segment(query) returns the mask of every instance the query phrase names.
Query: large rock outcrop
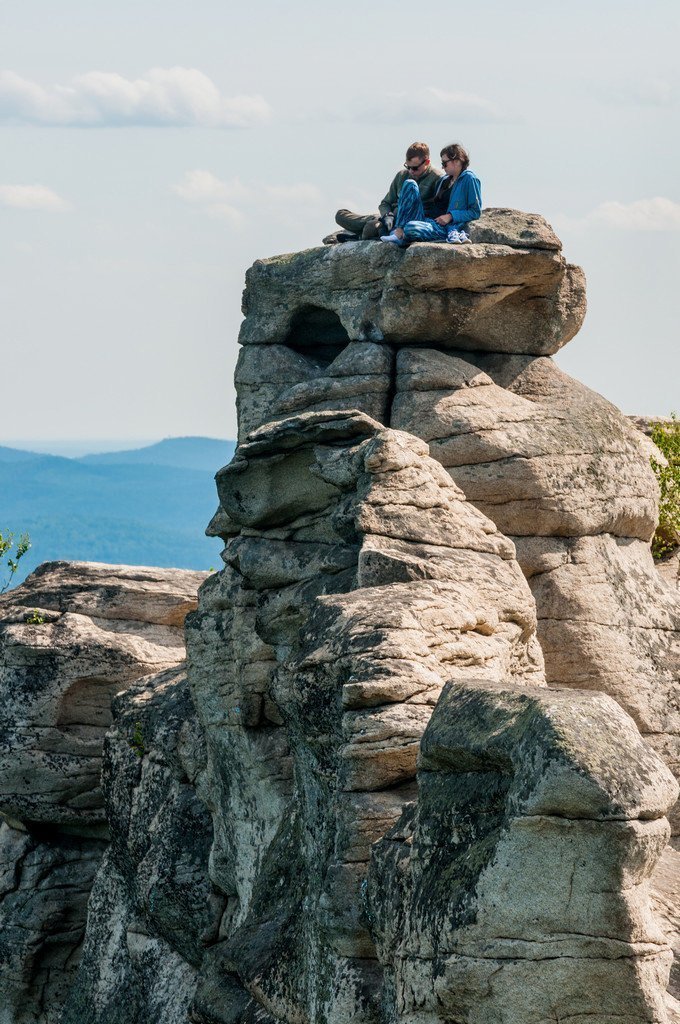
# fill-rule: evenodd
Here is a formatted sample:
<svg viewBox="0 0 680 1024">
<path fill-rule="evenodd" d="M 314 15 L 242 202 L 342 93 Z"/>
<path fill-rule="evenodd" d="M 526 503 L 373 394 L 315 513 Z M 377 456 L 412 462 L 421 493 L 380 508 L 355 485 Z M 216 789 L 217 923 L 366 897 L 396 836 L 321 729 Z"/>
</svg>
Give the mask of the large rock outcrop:
<svg viewBox="0 0 680 1024">
<path fill-rule="evenodd" d="M 370 913 L 385 974 L 384 993 L 388 1020 L 418 1022 L 468 1021 L 472 1024 L 541 1024 L 547 1020 L 660 1021 L 665 1019 L 664 985 L 672 955 L 658 922 L 650 912 L 647 883 L 670 833 L 663 812 L 677 792 L 672 775 L 641 739 L 633 723 L 609 697 L 579 691 L 507 689 L 503 684 L 475 683 L 447 684 L 421 742 L 417 801 L 374 849 L 367 891 Z"/>
<path fill-rule="evenodd" d="M 211 878 L 230 903 L 225 937 L 208 955 L 193 1015 L 203 1023 L 223 1019 L 226 977 L 234 1014 L 266 1010 L 281 1020 L 373 1020 L 378 1012 L 379 969 L 371 936 L 362 920 L 362 891 L 371 845 L 395 821 L 412 795 L 419 741 L 446 680 L 470 676 L 522 685 L 543 683 L 542 660 L 536 643 L 533 601 L 508 541 L 469 503 L 419 439 L 383 428 L 363 414 L 307 414 L 258 430 L 217 478 L 222 506 L 239 532 L 224 550 L 227 568 L 202 587 L 198 612 L 188 620 L 188 658 L 194 698 L 206 732 L 208 759 L 205 785 L 211 796 L 215 841 L 211 858 Z"/>
<path fill-rule="evenodd" d="M 228 1020 L 347 1022 L 407 1021 L 538 1022 L 553 1004 L 565 1018 L 600 1010 L 605 1021 L 630 1004 L 630 1022 L 662 1021 L 672 950 L 649 913 L 646 883 L 669 837 L 664 814 L 678 792 L 673 776 L 641 739 L 634 724 L 610 698 L 546 690 L 535 632 L 534 603 L 509 541 L 473 506 L 417 437 L 385 428 L 358 413 L 316 412 L 270 424 L 254 432 L 217 479 L 221 508 L 212 528 L 227 537 L 226 568 L 201 589 L 198 611 L 188 621 L 189 672 L 207 741 L 206 789 L 210 792 L 215 835 L 210 877 L 229 902 L 220 940 L 206 954 L 191 1016 L 202 1024 Z M 433 730 L 450 742 L 456 766 L 424 788 L 416 762 L 433 771 L 421 742 Z M 477 963 L 469 967 L 470 947 L 453 937 L 433 954 L 449 914 L 452 887 L 473 928 Z M 419 866 L 418 894 L 406 895 L 405 863 L 390 865 L 395 836 Z M 509 955 L 518 961 L 516 973 L 490 993 L 489 981 Z M 523 1016 L 522 992 L 539 977 L 531 1016 Z M 409 914 L 418 937 L 406 952 L 400 944 Z M 596 858 L 572 878 L 573 909 L 568 910 L 569 868 Z M 404 834 L 415 815 L 427 837 L 421 841 Z M 539 885 L 533 874 L 549 855 L 556 863 Z M 457 969 L 441 966 L 448 956 L 458 960 Z M 602 921 L 592 902 L 600 891 Z M 612 841 L 619 852 L 603 856 Z"/>
<path fill-rule="evenodd" d="M 268 420 L 297 412 L 338 408 L 363 410 L 391 426 L 419 436 L 464 492 L 516 544 L 517 556 L 535 597 L 547 677 L 550 684 L 605 691 L 617 699 L 680 777 L 680 604 L 656 571 L 648 547 L 657 519 L 657 487 L 649 462 L 650 444 L 614 406 L 561 371 L 549 357 L 577 331 L 585 310 L 581 271 L 565 264 L 558 241 L 543 220 L 509 211 L 487 211 L 477 230 L 482 244 L 455 246 L 419 242 L 403 252 L 377 244 L 356 243 L 257 262 L 249 273 L 244 298 L 243 346 L 236 374 L 241 435 Z M 552 267 L 566 289 L 557 305 L 538 298 L 528 283 L 536 267 Z M 511 296 L 501 298 L 493 289 L 503 280 L 500 264 L 518 275 Z M 480 296 L 493 291 L 493 318 L 477 320 Z M 380 318 L 401 311 L 388 331 Z M 434 295 L 443 305 L 438 313 L 432 305 Z M 680 828 L 677 808 L 673 826 Z"/>
<path fill-rule="evenodd" d="M 178 665 L 184 658 L 183 620 L 196 603 L 196 590 L 207 574 L 176 570 L 61 562 L 43 564 L 20 586 L 0 598 L 0 817 L 0 855 L 3 869 L 0 890 L 0 1019 L 3 1024 L 56 1024 L 78 963 L 85 929 L 87 900 L 109 836 L 100 781 L 104 736 L 111 723 L 111 697 L 144 675 Z"/>
<path fill-rule="evenodd" d="M 82 861 L 73 921 L 45 898 L 35 913 L 55 940 L 35 961 L 3 950 L 13 994 L 7 1024 L 24 1024 L 17 995 L 34 971 L 43 1002 L 29 1006 L 39 1024 L 51 1024 L 44 1000 L 67 1001 L 60 1024 L 276 1024 L 548 1024 L 666 1024 L 680 1020 L 672 948 L 678 948 L 678 865 L 665 816 L 677 798 L 679 598 L 654 569 L 647 545 L 657 519 L 648 442 L 614 407 L 561 372 L 549 358 L 578 331 L 585 309 L 583 272 L 564 261 L 559 240 L 541 217 L 494 209 L 473 226 L 470 246 L 418 244 L 403 252 L 377 243 L 359 243 L 258 261 L 248 274 L 237 381 L 240 444 L 232 462 L 217 474 L 219 506 L 208 532 L 224 539 L 224 570 L 207 578 L 186 624 L 188 668 L 143 656 L 114 701 L 99 787 L 95 771 L 76 771 L 59 690 L 40 674 L 35 693 L 19 679 L 19 710 L 9 711 L 8 746 L 34 767 L 41 797 L 10 770 L 4 793 L 15 818 L 0 835 L 6 872 L 6 906 L 23 907 L 45 827 L 51 830 L 45 880 Z M 7 606 L 9 651 L 24 629 L 53 629 L 64 612 L 78 613 L 66 574 L 59 584 L 69 609 L 53 596 L 38 626 Z M 112 836 L 92 886 L 82 958 L 74 981 L 59 965 L 79 959 L 83 904 L 107 828 Z M 65 759 L 66 787 L 36 737 L 43 725 Z"/>
<path fill-rule="evenodd" d="M 240 334 L 241 344 L 281 344 L 328 359 L 341 341 L 370 341 L 436 343 L 455 348 L 514 353 L 553 354 L 578 332 L 585 314 L 585 283 L 582 269 L 568 264 L 561 254 L 561 244 L 541 217 L 518 218 L 509 211 L 487 211 L 481 222 L 470 229 L 472 241 L 482 243 L 455 247 L 438 244 L 416 245 L 404 250 L 378 244 L 355 243 L 257 261 L 247 273 L 243 312 L 247 315 Z"/>
</svg>

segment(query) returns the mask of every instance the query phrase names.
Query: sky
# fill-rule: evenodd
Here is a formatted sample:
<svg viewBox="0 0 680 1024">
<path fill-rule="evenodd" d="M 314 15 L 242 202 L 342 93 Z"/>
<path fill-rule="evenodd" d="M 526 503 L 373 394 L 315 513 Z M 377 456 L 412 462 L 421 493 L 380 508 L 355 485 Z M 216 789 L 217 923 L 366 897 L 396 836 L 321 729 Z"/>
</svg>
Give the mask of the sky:
<svg viewBox="0 0 680 1024">
<path fill-rule="evenodd" d="M 560 235 L 568 259 L 585 267 L 590 310 L 580 334 L 556 357 L 561 367 L 630 413 L 665 415 L 678 409 L 680 293 L 679 75 L 680 7 L 674 0 L 598 0 L 443 3 L 420 8 L 404 0 L 289 1 L 117 0 L 114 5 L 95 0 L 0 0 L 0 444 L 43 439 L 115 439 L 117 445 L 180 435 L 235 436 L 234 369 L 244 272 L 255 259 L 319 244 L 340 205 L 366 212 L 376 208 L 411 141 L 424 138 L 434 149 L 458 140 L 471 152 L 471 167 L 482 180 L 484 204 L 542 213 Z"/>
</svg>

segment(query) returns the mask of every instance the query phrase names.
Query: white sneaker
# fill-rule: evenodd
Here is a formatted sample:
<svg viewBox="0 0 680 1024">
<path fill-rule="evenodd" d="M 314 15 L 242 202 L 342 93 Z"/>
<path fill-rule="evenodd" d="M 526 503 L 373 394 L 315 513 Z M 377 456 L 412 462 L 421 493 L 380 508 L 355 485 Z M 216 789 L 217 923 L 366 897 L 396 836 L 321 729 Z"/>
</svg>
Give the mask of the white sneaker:
<svg viewBox="0 0 680 1024">
<path fill-rule="evenodd" d="M 462 243 L 468 243 L 471 241 L 470 238 L 465 231 L 460 231 L 459 234 L 459 242 Z"/>
<path fill-rule="evenodd" d="M 393 233 L 379 237 L 381 242 L 386 242 L 400 244 L 402 240 L 397 236 Z"/>
<path fill-rule="evenodd" d="M 453 244 L 460 243 L 461 239 L 459 232 L 453 229 L 448 231 L 447 236 L 447 242 Z"/>
</svg>

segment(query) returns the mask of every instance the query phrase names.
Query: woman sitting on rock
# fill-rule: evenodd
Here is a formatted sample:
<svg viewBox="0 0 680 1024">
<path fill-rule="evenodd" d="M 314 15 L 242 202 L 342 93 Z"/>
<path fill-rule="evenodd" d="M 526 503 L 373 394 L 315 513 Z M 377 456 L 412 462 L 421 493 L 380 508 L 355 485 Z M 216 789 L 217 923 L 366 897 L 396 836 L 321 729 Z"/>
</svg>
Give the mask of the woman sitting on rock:
<svg viewBox="0 0 680 1024">
<path fill-rule="evenodd" d="M 471 220 L 479 219 L 481 212 L 481 182 L 468 168 L 469 161 L 468 152 L 458 143 L 446 146 L 440 154 L 445 174 L 441 181 L 432 203 L 442 208 L 442 212 L 434 217 L 425 217 L 422 201 L 417 184 L 410 180 L 405 181 L 400 192 L 393 231 L 379 240 L 403 246 L 413 241 L 445 241 L 453 243 L 469 242 L 469 237 L 464 229 Z"/>
</svg>

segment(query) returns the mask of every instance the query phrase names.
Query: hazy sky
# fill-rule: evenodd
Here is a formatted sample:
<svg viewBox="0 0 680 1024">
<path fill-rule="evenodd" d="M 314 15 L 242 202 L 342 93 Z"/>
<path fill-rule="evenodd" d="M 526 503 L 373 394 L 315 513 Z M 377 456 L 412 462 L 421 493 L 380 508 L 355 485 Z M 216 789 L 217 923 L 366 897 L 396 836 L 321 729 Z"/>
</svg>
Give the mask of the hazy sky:
<svg viewBox="0 0 680 1024">
<path fill-rule="evenodd" d="M 486 206 L 509 206 L 545 215 L 564 240 L 567 258 L 585 266 L 590 310 L 581 333 L 557 359 L 564 368 L 630 412 L 665 414 L 680 407 L 677 395 L 680 306 L 679 5 L 673 0 L 589 0 L 417 5 L 401 0 L 211 2 L 207 0 L 60 0 L 0 2 L 0 444 L 19 438 L 154 438 L 184 434 L 235 437 L 233 379 L 244 271 L 255 258 L 316 245 L 332 226 L 334 209 L 344 204 L 369 212 L 384 193 L 409 141 L 424 138 L 435 148 L 460 140 L 470 149 Z"/>
</svg>

